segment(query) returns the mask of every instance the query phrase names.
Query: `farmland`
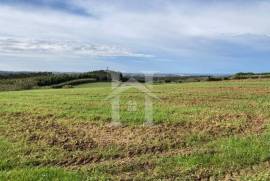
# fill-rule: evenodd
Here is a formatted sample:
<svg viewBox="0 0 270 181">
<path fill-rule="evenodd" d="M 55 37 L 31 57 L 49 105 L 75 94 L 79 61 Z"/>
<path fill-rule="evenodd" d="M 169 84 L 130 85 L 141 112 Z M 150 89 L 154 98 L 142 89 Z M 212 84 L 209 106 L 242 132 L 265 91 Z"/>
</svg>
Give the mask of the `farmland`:
<svg viewBox="0 0 270 181">
<path fill-rule="evenodd" d="M 99 83 L 83 85 L 69 89 L 43 89 L 20 91 L 0 92 L 0 180 L 50 180 L 54 179 L 65 180 L 81 180 L 136 179 L 140 180 L 171 179 L 189 180 L 204 179 L 221 180 L 225 179 L 260 180 L 266 180 L 270 178 L 270 130 L 269 126 L 270 106 L 270 79 L 249 79 L 212 82 L 205 82 L 158 84 L 152 86 L 152 91 L 159 99 L 154 101 L 154 126 L 144 126 L 144 94 L 133 88 L 121 94 L 120 110 L 122 125 L 118 127 L 111 126 L 111 106 L 110 101 L 104 99 L 112 92 L 109 83 Z M 131 112 L 128 108 L 129 100 L 137 103 L 136 111 Z"/>
</svg>

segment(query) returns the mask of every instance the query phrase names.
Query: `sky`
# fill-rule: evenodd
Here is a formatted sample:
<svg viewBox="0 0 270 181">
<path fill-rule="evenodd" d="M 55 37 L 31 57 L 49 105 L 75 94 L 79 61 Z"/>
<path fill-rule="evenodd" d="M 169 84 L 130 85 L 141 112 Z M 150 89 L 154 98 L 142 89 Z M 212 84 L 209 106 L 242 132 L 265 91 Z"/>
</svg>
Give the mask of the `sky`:
<svg viewBox="0 0 270 181">
<path fill-rule="evenodd" d="M 57 0 L 0 0 L 0 70 L 15 71 L 49 71 L 78 72 L 102 69 L 110 69 L 124 72 L 179 73 L 219 73 L 223 74 L 241 72 L 270 72 L 270 1 L 263 0 L 169 0 Z"/>
</svg>

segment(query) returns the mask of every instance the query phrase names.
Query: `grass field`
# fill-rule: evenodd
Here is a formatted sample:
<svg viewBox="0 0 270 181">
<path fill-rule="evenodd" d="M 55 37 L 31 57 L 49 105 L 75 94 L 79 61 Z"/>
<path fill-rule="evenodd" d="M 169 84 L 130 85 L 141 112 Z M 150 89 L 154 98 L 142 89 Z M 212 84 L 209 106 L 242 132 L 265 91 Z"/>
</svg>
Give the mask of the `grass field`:
<svg viewBox="0 0 270 181">
<path fill-rule="evenodd" d="M 10 92 L 0 92 L 0 180 L 87 180 L 130 179 L 147 180 L 166 179 L 193 180 L 204 179 L 221 180 L 225 179 L 260 180 L 270 180 L 270 130 L 269 126 L 270 106 L 270 79 L 253 80 L 175 84 L 162 84 L 153 86 L 152 91 L 161 100 L 154 100 L 154 126 L 143 126 L 144 118 L 144 95 L 135 89 L 131 89 L 121 95 L 121 113 L 122 127 L 111 127 L 111 103 L 104 99 L 112 92 L 109 84 L 87 84 L 71 89 L 50 89 Z M 130 100 L 137 101 L 137 112 L 129 112 L 127 104 Z"/>
</svg>

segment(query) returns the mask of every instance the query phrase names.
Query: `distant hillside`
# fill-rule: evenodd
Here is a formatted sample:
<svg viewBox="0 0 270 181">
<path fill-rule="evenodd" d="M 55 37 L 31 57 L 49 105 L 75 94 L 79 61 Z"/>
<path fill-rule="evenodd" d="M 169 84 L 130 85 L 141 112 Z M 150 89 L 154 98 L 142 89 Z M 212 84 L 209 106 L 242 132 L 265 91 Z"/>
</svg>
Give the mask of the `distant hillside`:
<svg viewBox="0 0 270 181">
<path fill-rule="evenodd" d="M 41 76 L 49 76 L 53 74 L 52 72 L 20 72 L 4 71 L 0 71 L 0 79 L 7 79 L 22 78 L 36 77 Z"/>
<path fill-rule="evenodd" d="M 209 74 L 171 74 L 157 73 L 152 75 L 153 77 L 153 82 L 156 83 L 167 83 L 174 82 L 178 83 L 191 82 L 210 81 L 218 81 L 225 80 L 229 79 L 230 75 L 226 75 L 216 74 L 213 75 Z M 123 76 L 123 80 L 125 81 L 132 77 L 139 81 L 140 82 L 144 82 L 145 80 L 145 74 L 131 73 L 124 73 Z"/>
<path fill-rule="evenodd" d="M 106 70 L 98 70 L 95 71 L 80 73 L 64 72 L 66 73 L 56 72 L 20 72 L 0 71 L 0 91 L 13 90 L 21 90 L 45 87 L 61 88 L 67 86 L 77 85 L 86 83 L 103 82 L 112 82 L 112 75 L 118 76 L 120 81 L 128 81 L 131 77 L 142 83 L 145 82 L 145 75 L 138 73 L 123 73 L 114 71 Z M 177 83 L 193 82 L 210 81 L 218 81 L 236 79 L 249 79 L 266 78 L 270 78 L 270 73 L 255 73 L 249 72 L 245 73 L 241 72 L 234 75 L 219 75 L 187 74 L 153 74 L 153 83 L 168 83 L 172 82 Z"/>
<path fill-rule="evenodd" d="M 251 79 L 266 78 L 270 78 L 270 74 L 269 72 L 261 73 L 245 72 L 241 72 L 236 74 L 230 77 L 233 79 Z"/>
<path fill-rule="evenodd" d="M 122 79 L 122 75 L 120 72 L 100 70 L 96 71 L 81 73 L 70 73 L 48 72 L 10 72 L 0 71 L 0 91 L 11 90 L 22 90 L 35 88 L 47 86 L 59 87 L 63 87 L 65 85 L 71 85 L 76 84 L 76 85 L 85 83 L 94 82 L 109 82 L 112 80 L 111 76 L 115 74 L 119 75 L 120 79 Z"/>
</svg>

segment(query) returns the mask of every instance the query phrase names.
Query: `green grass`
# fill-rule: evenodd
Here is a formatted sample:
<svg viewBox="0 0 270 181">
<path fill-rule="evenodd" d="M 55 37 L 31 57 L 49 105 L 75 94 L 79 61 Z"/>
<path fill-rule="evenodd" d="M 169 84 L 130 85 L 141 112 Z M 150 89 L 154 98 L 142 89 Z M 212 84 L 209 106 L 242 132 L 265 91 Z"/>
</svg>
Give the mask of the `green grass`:
<svg viewBox="0 0 270 181">
<path fill-rule="evenodd" d="M 221 172 L 231 171 L 240 169 L 248 165 L 252 165 L 261 163 L 270 159 L 270 142 L 269 144 L 270 135 L 269 134 L 256 137 L 258 136 L 250 136 L 242 138 L 236 137 L 231 137 L 224 139 L 217 140 L 206 145 L 204 149 L 208 152 L 199 153 L 195 153 L 191 155 L 185 156 L 179 156 L 164 158 L 160 159 L 160 166 L 166 168 L 174 168 L 179 167 L 186 171 L 189 171 L 195 169 L 202 168 L 212 170 L 217 174 Z"/>
<path fill-rule="evenodd" d="M 77 173 L 73 172 L 64 171 L 63 169 L 51 168 L 39 168 L 41 169 L 36 168 L 34 168 L 29 169 L 18 169 L 9 171 L 1 172 L 0 173 L 0 179 L 3 180 L 22 181 L 22 180 L 29 181 L 46 181 L 50 180 L 69 181 L 79 181 L 85 179 L 87 179 L 88 178 L 84 176 Z"/>
<path fill-rule="evenodd" d="M 95 83 L 91 83 L 81 84 L 74 87 L 78 88 L 90 88 L 105 87 L 111 87 L 111 83 L 109 82 L 99 82 Z"/>
<path fill-rule="evenodd" d="M 121 94 L 120 106 L 122 127 L 110 127 L 111 115 L 111 103 L 105 99 L 111 92 L 110 83 L 86 84 L 70 89 L 46 89 L 0 93 L 0 180 L 87 180 L 128 179 L 132 178 L 141 179 L 188 179 L 192 180 L 203 178 L 223 179 L 230 176 L 236 179 L 242 179 L 265 180 L 269 179 L 270 143 L 269 117 L 270 99 L 270 80 L 246 80 L 215 82 L 205 82 L 178 84 L 162 84 L 154 85 L 152 91 L 161 100 L 154 100 L 154 126 L 146 127 L 141 125 L 144 121 L 144 95 L 135 89 L 131 89 Z M 127 105 L 131 100 L 137 103 L 137 112 L 130 112 Z"/>
</svg>

